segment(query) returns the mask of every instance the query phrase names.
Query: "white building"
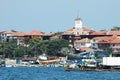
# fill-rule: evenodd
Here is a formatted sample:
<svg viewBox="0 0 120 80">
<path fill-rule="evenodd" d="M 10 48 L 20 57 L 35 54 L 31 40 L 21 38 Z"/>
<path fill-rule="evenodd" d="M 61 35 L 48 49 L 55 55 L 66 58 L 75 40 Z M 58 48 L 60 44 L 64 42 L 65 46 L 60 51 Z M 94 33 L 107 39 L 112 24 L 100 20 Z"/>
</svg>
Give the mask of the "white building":
<svg viewBox="0 0 120 80">
<path fill-rule="evenodd" d="M 76 50 L 80 50 L 82 48 L 90 48 L 92 45 L 91 40 L 87 38 L 83 38 L 85 39 L 77 40 L 74 42 L 74 47 Z"/>
<path fill-rule="evenodd" d="M 9 31 L 4 31 L 0 32 L 0 42 L 3 42 L 8 40 L 9 39 L 14 38 L 9 36 L 13 35 L 11 34 L 18 32 L 13 30 L 7 30 Z"/>
</svg>

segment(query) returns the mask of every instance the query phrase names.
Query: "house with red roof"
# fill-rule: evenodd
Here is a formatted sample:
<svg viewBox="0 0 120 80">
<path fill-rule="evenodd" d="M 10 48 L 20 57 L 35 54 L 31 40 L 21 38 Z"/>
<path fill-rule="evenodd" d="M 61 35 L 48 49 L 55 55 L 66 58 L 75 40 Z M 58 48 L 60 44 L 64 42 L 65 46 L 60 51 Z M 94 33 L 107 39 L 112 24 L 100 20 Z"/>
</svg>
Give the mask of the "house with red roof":
<svg viewBox="0 0 120 80">
<path fill-rule="evenodd" d="M 38 30 L 34 30 L 29 33 L 24 36 L 26 36 L 30 38 L 38 37 L 42 39 L 43 40 L 49 40 L 50 38 L 53 34 L 54 33 L 49 33 L 47 34 L 44 32 Z"/>
<path fill-rule="evenodd" d="M 13 38 L 8 36 L 12 36 L 10 35 L 17 33 L 17 31 L 13 30 L 6 30 L 8 31 L 4 31 L 0 32 L 0 42 L 8 41 L 8 40 Z"/>
<path fill-rule="evenodd" d="M 114 56 L 120 56 L 120 37 L 118 36 L 104 36 L 100 37 L 94 37 L 93 39 L 85 38 L 79 40 L 75 40 L 74 42 L 74 46 L 75 50 L 80 51 L 84 52 L 83 51 L 89 52 L 91 49 L 98 50 L 96 49 L 100 50 L 104 50 L 107 51 L 108 50 L 112 50 Z"/>
<path fill-rule="evenodd" d="M 28 39 L 26 38 L 31 39 L 35 37 L 38 37 L 42 39 L 43 40 L 49 40 L 50 38 L 53 34 L 54 33 L 50 33 L 46 34 L 43 32 L 38 30 L 34 30 L 29 33 L 21 32 L 16 31 L 12 30 L 8 30 L 10 31 L 4 31 L 0 32 L 0 42 L 3 42 L 3 39 L 5 41 L 9 41 L 11 39 L 16 39 L 17 41 L 17 45 L 27 45 L 24 43 L 24 39 Z"/>
<path fill-rule="evenodd" d="M 117 36 L 106 36 L 102 37 L 96 37 L 92 39 L 93 43 L 92 41 L 92 47 L 93 45 L 93 44 L 98 46 L 96 47 L 95 48 L 103 50 L 107 50 L 111 49 L 115 57 L 116 56 L 120 56 L 120 38 Z"/>
<path fill-rule="evenodd" d="M 89 52 L 90 50 L 90 48 L 92 44 L 91 45 L 91 40 L 87 38 L 85 38 L 83 39 L 74 41 L 74 46 L 75 50 L 82 51 L 82 52 L 85 51 Z"/>
<path fill-rule="evenodd" d="M 114 55 L 119 56 L 120 56 L 120 38 L 118 37 L 117 37 L 111 41 L 110 44 L 111 44 L 110 47 L 113 51 Z"/>
</svg>

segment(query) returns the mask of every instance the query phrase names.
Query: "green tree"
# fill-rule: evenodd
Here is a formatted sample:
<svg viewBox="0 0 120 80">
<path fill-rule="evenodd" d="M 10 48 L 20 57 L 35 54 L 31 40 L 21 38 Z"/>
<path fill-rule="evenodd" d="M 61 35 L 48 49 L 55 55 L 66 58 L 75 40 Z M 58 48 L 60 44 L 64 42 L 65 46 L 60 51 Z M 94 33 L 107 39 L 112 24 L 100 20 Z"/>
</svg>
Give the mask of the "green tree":
<svg viewBox="0 0 120 80">
<path fill-rule="evenodd" d="M 14 55 L 14 51 L 17 46 L 17 44 L 16 40 L 11 40 L 8 42 L 4 42 L 1 44 L 2 48 L 1 46 L 2 50 L 1 48 L 2 52 L 0 52 L 4 54 L 2 55 L 5 55 L 5 57 L 10 58 L 12 58 Z"/>
<path fill-rule="evenodd" d="M 42 41 L 42 38 L 38 37 L 33 37 L 35 38 L 30 39 L 29 44 L 32 45 L 39 43 Z"/>
<path fill-rule="evenodd" d="M 57 32 L 55 33 L 53 34 L 55 35 L 60 35 L 64 32 Z"/>
<path fill-rule="evenodd" d="M 37 52 L 38 56 L 39 55 L 44 53 L 48 55 L 55 55 L 53 56 L 58 55 L 61 53 L 61 49 L 64 47 L 69 47 L 69 42 L 67 40 L 61 39 L 55 39 L 53 40 L 48 40 L 42 41 L 33 46 L 32 45 L 31 51 L 38 51 Z M 35 54 L 36 52 L 33 53 Z"/>
<path fill-rule="evenodd" d="M 47 54 L 50 55 L 59 55 L 61 51 L 62 48 L 64 47 L 68 47 L 69 46 L 69 42 L 63 39 L 54 39 L 56 40 L 51 40 L 46 43 L 49 43 L 45 45 L 44 48 L 45 49 Z M 41 47 L 43 47 L 42 45 Z"/>
<path fill-rule="evenodd" d="M 116 26 L 112 26 L 114 27 L 110 30 L 115 31 L 116 31 L 120 30 L 120 27 Z"/>
<path fill-rule="evenodd" d="M 39 44 L 41 41 L 42 43 L 42 38 L 38 37 L 34 37 L 30 39 L 28 38 L 25 39 L 26 44 L 30 46 L 26 46 L 26 51 L 28 56 L 30 57 L 39 55 L 41 53 L 39 47 L 38 43 Z"/>
</svg>

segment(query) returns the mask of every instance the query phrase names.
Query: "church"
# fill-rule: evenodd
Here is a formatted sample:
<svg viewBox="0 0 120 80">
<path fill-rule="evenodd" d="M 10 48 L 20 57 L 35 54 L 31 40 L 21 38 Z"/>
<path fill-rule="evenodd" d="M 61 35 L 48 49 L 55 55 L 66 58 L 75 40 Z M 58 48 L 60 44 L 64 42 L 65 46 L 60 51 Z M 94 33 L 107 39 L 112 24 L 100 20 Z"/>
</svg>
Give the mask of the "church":
<svg viewBox="0 0 120 80">
<path fill-rule="evenodd" d="M 76 17 L 74 24 L 75 22 L 74 27 L 71 28 L 67 30 L 63 33 L 64 35 L 67 34 L 80 35 L 89 35 L 90 32 L 93 32 L 93 30 L 84 26 L 83 27 L 83 22 L 81 18 L 79 16 L 78 14 L 77 19 Z"/>
<path fill-rule="evenodd" d="M 79 15 L 78 14 L 77 19 L 76 17 L 74 24 L 75 22 L 74 27 L 71 28 L 63 32 L 62 37 L 64 39 L 69 40 L 69 41 L 72 45 L 75 40 L 79 40 L 83 37 L 84 39 L 84 36 L 89 35 L 91 35 L 89 34 L 95 31 L 91 29 L 84 26 L 83 27 L 83 22 Z"/>
</svg>

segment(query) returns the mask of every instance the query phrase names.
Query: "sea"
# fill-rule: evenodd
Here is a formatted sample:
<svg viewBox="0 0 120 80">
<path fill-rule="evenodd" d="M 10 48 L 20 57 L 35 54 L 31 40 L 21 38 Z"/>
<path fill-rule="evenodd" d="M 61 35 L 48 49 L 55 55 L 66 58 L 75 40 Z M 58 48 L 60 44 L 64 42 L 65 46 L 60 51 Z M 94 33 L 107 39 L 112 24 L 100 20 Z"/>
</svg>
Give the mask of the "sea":
<svg viewBox="0 0 120 80">
<path fill-rule="evenodd" d="M 88 71 L 66 71 L 65 68 L 61 67 L 1 67 L 0 70 L 0 80 L 120 80 L 120 72 L 104 72 Z"/>
</svg>

